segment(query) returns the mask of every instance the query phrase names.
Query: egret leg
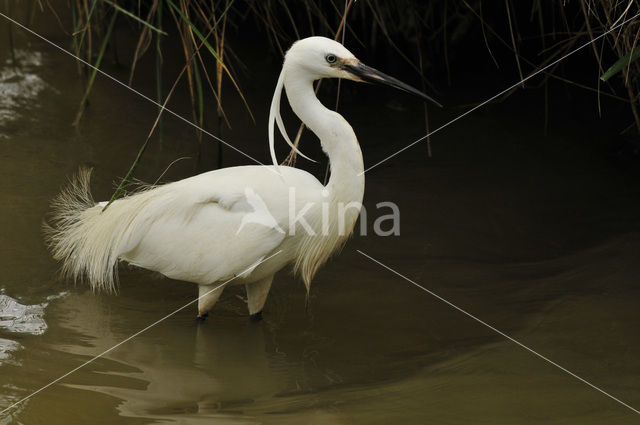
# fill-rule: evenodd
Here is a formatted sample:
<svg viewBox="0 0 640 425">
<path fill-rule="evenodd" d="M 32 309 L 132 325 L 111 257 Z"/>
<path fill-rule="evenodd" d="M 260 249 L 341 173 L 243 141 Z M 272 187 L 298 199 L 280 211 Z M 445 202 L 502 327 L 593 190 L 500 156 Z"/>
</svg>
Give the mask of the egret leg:
<svg viewBox="0 0 640 425">
<path fill-rule="evenodd" d="M 222 292 L 223 288 L 219 288 L 215 289 L 217 287 L 214 285 L 199 285 L 198 310 L 198 319 L 203 320 L 207 317 L 209 311 L 215 304 L 219 298 Z"/>
<path fill-rule="evenodd" d="M 254 320 L 260 320 L 262 317 L 262 310 L 269 292 L 273 277 L 271 276 L 259 281 L 247 284 L 245 286 L 247 294 L 248 307 L 250 316 Z"/>
</svg>

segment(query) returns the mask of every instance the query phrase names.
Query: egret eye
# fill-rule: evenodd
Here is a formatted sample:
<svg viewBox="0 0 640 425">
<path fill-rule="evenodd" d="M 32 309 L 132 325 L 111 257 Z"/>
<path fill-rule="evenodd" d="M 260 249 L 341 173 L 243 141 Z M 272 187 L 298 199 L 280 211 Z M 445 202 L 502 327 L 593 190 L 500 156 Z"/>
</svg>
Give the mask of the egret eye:
<svg viewBox="0 0 640 425">
<path fill-rule="evenodd" d="M 325 58 L 328 63 L 332 64 L 336 62 L 337 58 L 334 54 L 327 54 Z"/>
</svg>

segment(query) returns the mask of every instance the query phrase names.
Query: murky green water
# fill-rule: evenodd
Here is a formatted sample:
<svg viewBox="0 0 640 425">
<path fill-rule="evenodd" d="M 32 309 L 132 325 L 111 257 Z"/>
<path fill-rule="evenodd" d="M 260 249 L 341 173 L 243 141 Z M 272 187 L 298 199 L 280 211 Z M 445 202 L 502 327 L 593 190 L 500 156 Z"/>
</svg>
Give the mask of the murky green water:
<svg viewBox="0 0 640 425">
<path fill-rule="evenodd" d="M 401 207 L 401 237 L 358 236 L 315 278 L 309 311 L 305 313 L 303 284 L 282 271 L 277 277 L 260 323 L 249 322 L 239 288 L 228 288 L 206 323 L 195 323 L 195 309 L 186 309 L 41 392 L 0 418 L 1 424 L 249 424 L 534 423 L 557 424 L 629 424 L 638 422 L 638 415 L 358 254 L 358 248 L 634 407 L 640 407 L 639 276 L 640 225 L 637 177 L 593 149 L 597 123 L 569 122 L 543 138 L 539 119 L 531 119 L 537 110 L 518 98 L 463 120 L 434 138 L 435 158 L 426 161 L 424 145 L 418 145 L 367 175 L 366 207 L 375 218 L 377 202 L 394 201 Z M 39 224 L 64 180 L 82 164 L 95 166 L 94 194 L 98 200 L 109 197 L 115 177 L 123 175 L 154 119 L 155 107 L 124 89 L 100 78 L 79 133 L 71 126 L 83 88 L 72 59 L 23 34 L 18 36 L 20 66 L 13 71 L 5 45 L 0 50 L 0 292 L 0 408 L 10 405 L 192 300 L 197 295 L 194 285 L 159 278 L 143 271 L 122 268 L 119 295 L 93 294 L 83 286 L 57 280 L 55 265 L 43 245 Z M 400 98 L 393 106 L 373 99 L 374 88 L 348 87 L 341 109 L 356 129 L 369 166 L 421 135 L 420 109 L 412 99 Z M 225 140 L 267 162 L 265 113 L 277 71 L 258 61 L 244 88 L 256 109 L 257 125 L 251 124 L 235 98 L 228 96 L 233 131 L 225 130 Z M 197 154 L 192 130 L 175 119 L 166 119 L 164 144 L 153 143 L 138 174 L 141 179 L 152 182 L 173 159 Z M 194 159 L 178 162 L 165 176 L 168 181 L 197 172 Z M 225 149 L 225 166 L 249 161 Z M 204 145 L 204 167 L 214 163 L 214 146 Z M 189 117 L 187 100 L 178 98 L 171 107 Z M 140 78 L 139 87 L 151 96 L 153 83 Z M 442 123 L 457 110 L 446 110 L 432 119 Z M 105 70 L 125 79 L 125 72 L 108 64 Z M 319 150 L 307 142 L 304 149 L 319 158 Z M 362 104 L 352 93 L 361 93 L 368 101 Z"/>
</svg>

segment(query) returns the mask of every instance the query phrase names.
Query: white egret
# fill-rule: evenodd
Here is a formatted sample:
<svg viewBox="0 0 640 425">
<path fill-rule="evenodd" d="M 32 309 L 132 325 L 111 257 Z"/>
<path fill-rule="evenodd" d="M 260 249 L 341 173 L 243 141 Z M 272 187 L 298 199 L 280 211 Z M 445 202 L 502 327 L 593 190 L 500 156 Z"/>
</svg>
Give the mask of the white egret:
<svg viewBox="0 0 640 425">
<path fill-rule="evenodd" d="M 269 143 L 274 166 L 239 166 L 220 169 L 138 192 L 118 200 L 103 211 L 104 202 L 96 204 L 92 199 L 89 188 L 90 171 L 82 170 L 53 202 L 51 225 L 45 225 L 46 236 L 55 259 L 62 261 L 64 274 L 75 279 L 86 278 L 94 290 L 114 290 L 119 260 L 180 280 L 199 284 L 198 317 L 205 317 L 220 296 L 222 289 L 211 291 L 217 285 L 235 277 L 230 284 L 245 284 L 249 314 L 259 318 L 275 273 L 291 263 L 309 291 L 311 280 L 317 271 L 351 234 L 359 213 L 364 191 L 363 158 L 354 130 L 341 115 L 324 107 L 314 94 L 313 81 L 323 78 L 338 78 L 387 84 L 429 100 L 433 100 L 417 90 L 362 63 L 340 43 L 323 37 L 311 37 L 296 42 L 287 52 L 272 102 L 269 120 Z M 307 171 L 286 166 L 278 166 L 274 149 L 274 122 L 290 145 L 278 110 L 283 87 L 294 112 L 318 138 L 330 162 L 331 175 L 326 187 Z"/>
</svg>

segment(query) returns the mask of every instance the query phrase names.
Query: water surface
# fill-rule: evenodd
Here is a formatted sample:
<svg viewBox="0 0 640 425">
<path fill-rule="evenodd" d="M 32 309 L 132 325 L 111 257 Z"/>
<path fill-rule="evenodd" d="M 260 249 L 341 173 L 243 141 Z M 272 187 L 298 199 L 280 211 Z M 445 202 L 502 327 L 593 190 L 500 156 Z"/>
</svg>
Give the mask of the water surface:
<svg viewBox="0 0 640 425">
<path fill-rule="evenodd" d="M 26 401 L 0 420 L 4 424 L 301 424 L 475 423 L 630 424 L 639 421 L 636 414 L 358 254 L 358 248 L 638 409 L 640 403 L 639 285 L 638 177 L 597 150 L 597 123 L 567 122 L 543 137 L 537 108 L 516 97 L 509 104 L 491 107 L 442 132 L 434 141 L 435 158 L 428 160 L 421 144 L 368 173 L 365 206 L 375 219 L 377 202 L 395 201 L 401 209 L 401 236 L 381 238 L 372 234 L 357 236 L 315 278 L 308 312 L 303 285 L 286 271 L 277 276 L 261 323 L 249 322 L 241 288 L 228 288 L 205 324 L 195 323 L 195 309 L 186 309 Z M 40 227 L 50 201 L 80 164 L 93 166 L 95 199 L 110 197 L 113 181 L 125 172 L 155 117 L 155 107 L 115 84 L 99 78 L 80 130 L 71 127 L 83 89 L 74 62 L 42 43 L 23 35 L 15 69 L 5 49 L 0 52 L 0 267 L 0 407 L 8 406 L 192 300 L 197 287 L 123 267 L 118 295 L 97 294 L 56 277 L 57 268 L 44 247 Z M 422 135 L 421 107 L 406 97 L 390 102 L 370 96 L 375 89 L 349 86 L 340 108 L 358 134 L 368 166 Z M 183 178 L 215 163 L 215 147 L 205 140 L 201 165 L 194 160 L 199 150 L 192 130 L 173 118 L 165 121 L 164 141 L 152 144 L 137 176 L 152 183 L 174 158 L 191 156 L 170 169 L 163 179 Z M 250 123 L 239 102 L 229 95 L 228 111 L 234 127 L 224 139 L 266 163 L 266 107 L 278 69 L 270 71 L 252 74 L 245 87 L 256 110 L 257 124 Z M 250 161 L 225 149 L 225 166 Z M 178 97 L 171 107 L 189 117 L 188 100 Z M 126 70 L 107 64 L 105 70 L 125 80 Z M 308 138 L 303 149 L 320 158 L 313 138 Z M 458 111 L 453 108 L 432 118 L 441 123 Z M 152 83 L 140 78 L 139 89 L 153 94 Z M 322 176 L 321 165 L 308 168 Z M 351 94 L 360 90 L 365 103 Z"/>
</svg>

